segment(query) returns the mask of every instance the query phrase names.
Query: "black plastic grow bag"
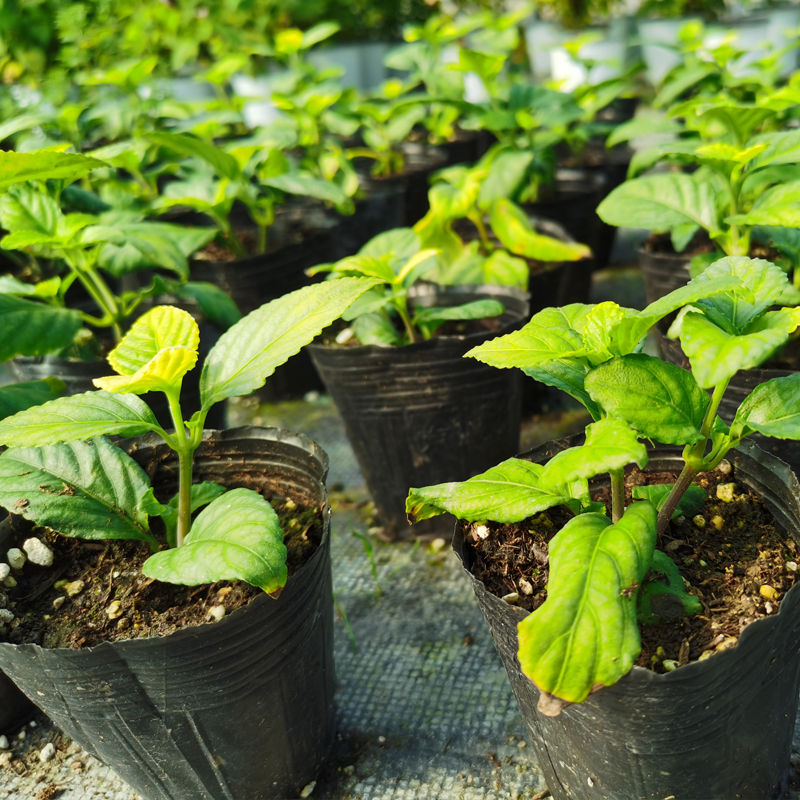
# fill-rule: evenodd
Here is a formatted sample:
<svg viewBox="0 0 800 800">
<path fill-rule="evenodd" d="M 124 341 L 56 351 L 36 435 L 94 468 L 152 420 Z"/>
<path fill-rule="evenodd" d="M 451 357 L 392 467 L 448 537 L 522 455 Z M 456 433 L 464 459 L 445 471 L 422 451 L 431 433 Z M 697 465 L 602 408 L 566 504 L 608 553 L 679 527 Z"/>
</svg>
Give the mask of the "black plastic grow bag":
<svg viewBox="0 0 800 800">
<path fill-rule="evenodd" d="M 780 614 L 754 621 L 744 631 L 735 647 L 662 676 L 636 666 L 618 683 L 591 695 L 584 703 L 569 706 L 557 717 L 545 717 L 536 710 L 540 691 L 521 671 L 517 655 L 517 625 L 528 614 L 490 593 L 471 573 L 470 549 L 458 524 L 452 544 L 468 575 L 508 675 L 549 788 L 555 800 L 635 800 L 701 800 L 762 800 L 780 796 L 788 772 L 800 681 L 800 586 L 795 586 L 782 598 Z M 736 479 L 763 496 L 782 528 L 797 540 L 800 535 L 800 485 L 787 465 L 748 442 L 731 453 Z M 682 463 L 678 447 L 652 449 L 648 471 L 678 471 Z M 542 463 L 565 448 L 583 443 L 581 435 L 549 443 L 520 457 Z"/>
<path fill-rule="evenodd" d="M 316 444 L 302 435 L 276 429 L 241 428 L 222 432 L 207 431 L 195 459 L 194 480 L 216 480 L 234 488 L 244 480 L 256 481 L 264 490 L 324 506 L 325 529 L 321 545 L 307 563 L 291 577 L 277 601 L 263 594 L 217 623 L 183 629 L 167 636 L 103 644 L 83 650 L 46 650 L 34 645 L 0 644 L 0 667 L 74 740 L 113 769 L 147 800 L 280 800 L 296 796 L 315 777 L 329 751 L 335 731 L 332 586 L 330 556 L 330 509 L 324 484 L 328 458 Z M 168 497 L 177 484 L 175 455 L 152 435 L 126 441 L 126 447 Z"/>
<path fill-rule="evenodd" d="M 437 518 L 409 528 L 405 512 L 405 500 L 409 487 L 463 480 L 516 453 L 519 440 L 522 373 L 517 370 L 498 370 L 462 355 L 476 345 L 519 327 L 528 318 L 527 294 L 503 287 L 428 287 L 415 300 L 420 305 L 457 305 L 487 296 L 495 297 L 506 305 L 500 331 L 441 337 L 398 348 L 374 346 L 341 347 L 309 346 L 312 358 L 344 421 L 346 431 L 383 524 L 396 535 L 445 531 L 450 523 Z"/>
<path fill-rule="evenodd" d="M 690 258 L 681 254 L 649 251 L 646 247 L 641 247 L 638 251 L 644 279 L 646 300 L 648 304 L 652 303 L 676 289 L 680 288 L 688 283 L 690 279 Z"/>
</svg>

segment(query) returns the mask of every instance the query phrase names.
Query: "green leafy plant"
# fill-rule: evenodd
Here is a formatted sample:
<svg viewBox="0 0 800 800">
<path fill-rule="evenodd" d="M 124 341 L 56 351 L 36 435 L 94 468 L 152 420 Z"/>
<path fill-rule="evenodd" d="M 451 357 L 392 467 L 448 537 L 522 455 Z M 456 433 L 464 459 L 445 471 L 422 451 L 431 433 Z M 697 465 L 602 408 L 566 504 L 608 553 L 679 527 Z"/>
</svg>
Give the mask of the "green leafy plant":
<svg viewBox="0 0 800 800">
<path fill-rule="evenodd" d="M 749 255 L 755 227 L 786 229 L 800 228 L 800 211 L 796 208 L 800 194 L 800 132 L 768 130 L 778 111 L 794 101 L 780 94 L 755 104 L 742 104 L 722 95 L 711 99 L 695 98 L 672 108 L 668 117 L 685 117 L 684 136 L 646 151 L 639 151 L 631 162 L 628 180 L 609 194 L 598 208 L 598 215 L 609 224 L 645 228 L 657 233 L 669 233 L 675 252 L 683 252 L 699 231 L 704 230 L 715 244 L 715 251 L 695 258 L 692 265 L 695 274 L 721 255 Z M 660 161 L 698 168 L 693 173 L 673 172 L 639 176 Z M 775 234 L 785 240 L 788 232 L 777 230 Z"/>
<path fill-rule="evenodd" d="M 477 300 L 460 306 L 434 307 L 412 306 L 409 302 L 409 291 L 416 282 L 431 272 L 437 265 L 437 249 L 423 248 L 419 237 L 412 229 L 400 228 L 377 235 L 356 254 L 332 264 L 321 265 L 310 270 L 308 274 L 329 273 L 332 279 L 362 277 L 373 278 L 377 284 L 354 303 L 342 318 L 353 323 L 351 331 L 362 344 L 400 346 L 431 338 L 438 328 L 448 321 L 469 321 L 498 316 L 504 312 L 503 304 L 493 299 Z"/>
<path fill-rule="evenodd" d="M 149 141 L 167 150 L 195 160 L 185 179 L 169 183 L 161 197 L 154 201 L 153 207 L 162 210 L 179 206 L 195 209 L 209 216 L 217 226 L 231 250 L 239 256 L 246 255 L 245 249 L 235 234 L 231 220 L 231 213 L 235 200 L 243 203 L 258 231 L 257 253 L 266 253 L 268 228 L 274 223 L 275 209 L 286 193 L 316 198 L 331 203 L 348 203 L 349 199 L 336 183 L 315 178 L 292 169 L 290 162 L 278 146 L 265 147 L 255 144 L 236 144 L 227 151 L 195 136 L 163 132 L 152 132 L 146 136 Z"/>
<path fill-rule="evenodd" d="M 189 283 L 188 257 L 209 242 L 215 231 L 147 221 L 136 212 L 63 213 L 59 200 L 60 191 L 48 192 L 41 181 L 36 185 L 29 182 L 11 187 L 0 199 L 0 223 L 9 233 L 0 242 L 0 248 L 15 254 L 23 281 L 9 274 L 0 278 L 0 323 L 3 333 L 0 357 L 4 360 L 19 355 L 40 355 L 63 352 L 96 354 L 99 344 L 83 328 L 84 324 L 97 331 L 106 330 L 117 343 L 128 321 L 148 297 L 166 292 L 196 302 L 209 318 L 224 328 L 240 318 L 234 303 L 220 290 L 209 284 Z M 151 267 L 167 270 L 173 277 L 156 276 L 148 286 L 118 294 L 111 290 L 108 278 L 116 279 Z M 75 284 L 80 284 L 96 306 L 96 313 L 70 306 L 68 291 Z M 55 154 L 45 152 L 26 154 L 31 168 L 19 176 L 37 178 L 36 165 L 45 172 Z M 73 155 L 74 164 L 91 169 L 102 161 Z M 77 172 L 64 174 L 72 178 Z"/>
<path fill-rule="evenodd" d="M 542 690 L 541 711 L 555 715 L 569 702 L 582 702 L 596 686 L 610 686 L 629 671 L 641 649 L 637 620 L 637 597 L 641 597 L 639 620 L 652 621 L 655 605 L 649 602 L 655 593 L 673 592 L 691 614 L 698 604 L 685 597 L 669 557 L 654 548 L 675 513 L 691 513 L 698 503 L 699 489 L 689 489 L 698 472 L 714 469 L 743 438 L 755 432 L 779 438 L 800 439 L 800 374 L 777 378 L 758 386 L 742 403 L 729 427 L 716 413 L 729 382 L 739 370 L 759 366 L 784 344 L 800 323 L 800 307 L 773 309 L 789 286 L 785 273 L 771 262 L 735 256 L 719 260 L 691 282 L 640 311 L 605 303 L 544 309 L 520 330 L 475 347 L 466 355 L 500 368 L 520 368 L 536 380 L 564 391 L 582 403 L 595 421 L 586 430 L 585 444 L 563 450 L 543 465 L 513 458 L 467 481 L 410 490 L 406 506 L 412 522 L 449 512 L 466 521 L 518 522 L 556 505 L 565 506 L 576 515 L 550 540 L 548 594 L 546 602 L 519 625 L 519 655 L 523 670 Z M 649 456 L 640 438 L 683 447 L 683 469 L 673 485 L 636 492 L 633 503 L 625 508 L 624 468 L 631 463 L 644 468 Z M 641 353 L 644 336 L 653 324 L 679 310 L 671 335 L 679 337 L 692 372 Z M 591 500 L 588 479 L 605 472 L 611 476 L 611 513 Z"/>
<path fill-rule="evenodd" d="M 254 491 L 243 489 L 226 490 L 212 483 L 192 484 L 192 456 L 202 440 L 204 422 L 211 407 L 227 398 L 249 394 L 264 384 L 265 378 L 340 315 L 356 299 L 375 284 L 374 280 L 348 279 L 306 287 L 267 304 L 242 319 L 220 338 L 206 359 L 200 380 L 201 408 L 186 421 L 179 401 L 183 376 L 197 364 L 199 329 L 190 314 L 173 307 L 157 306 L 138 320 L 108 358 L 117 375 L 94 381 L 102 390 L 61 398 L 0 421 L 0 442 L 10 447 L 0 455 L 0 505 L 64 535 L 88 539 L 134 539 L 146 542 L 154 551 L 143 567 L 144 575 L 168 582 L 193 585 L 227 579 L 242 579 L 271 593 L 279 592 L 286 580 L 286 550 L 278 519 L 268 502 Z M 106 437 L 110 435 L 134 436 L 154 431 L 178 456 L 180 490 L 166 505 L 157 501 L 146 474 L 135 461 Z M 149 407 L 137 396 L 152 391 L 165 393 L 175 429 L 170 434 L 160 426 Z M 149 529 L 153 515 L 165 520 L 166 548 Z M 192 513 L 204 506 L 203 510 L 192 523 Z"/>
<path fill-rule="evenodd" d="M 549 264 L 589 257 L 592 252 L 584 245 L 563 242 L 535 231 L 528 217 L 520 207 L 498 195 L 495 182 L 497 178 L 486 165 L 480 164 L 475 167 L 455 166 L 439 172 L 429 192 L 430 211 L 415 226 L 424 247 L 437 248 L 440 253 L 437 267 L 431 278 L 440 284 L 498 284 L 527 289 L 530 273 L 528 259 L 540 262 L 543 269 Z M 474 232 L 472 239 L 464 228 L 465 220 Z M 459 226 L 460 235 L 453 226 Z"/>
</svg>

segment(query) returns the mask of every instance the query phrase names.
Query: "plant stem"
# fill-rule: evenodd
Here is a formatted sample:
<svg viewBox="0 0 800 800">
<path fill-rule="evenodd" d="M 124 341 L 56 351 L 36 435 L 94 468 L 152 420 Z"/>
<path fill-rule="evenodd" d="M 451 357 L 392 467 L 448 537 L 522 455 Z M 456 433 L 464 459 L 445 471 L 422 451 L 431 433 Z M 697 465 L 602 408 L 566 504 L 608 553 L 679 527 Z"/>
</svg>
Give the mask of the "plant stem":
<svg viewBox="0 0 800 800">
<path fill-rule="evenodd" d="M 625 498 L 624 479 L 624 469 L 617 469 L 615 470 L 610 470 L 612 497 L 612 523 L 616 524 L 623 516 L 625 508 L 624 502 Z"/>
<path fill-rule="evenodd" d="M 194 448 L 185 428 L 179 403 L 179 390 L 167 393 L 171 416 L 176 430 L 174 440 L 179 461 L 179 486 L 178 519 L 176 541 L 176 546 L 180 548 L 189 532 L 191 524 L 191 493 L 193 456 Z"/>
<path fill-rule="evenodd" d="M 264 225 L 259 225 L 259 230 L 258 253 L 263 255 L 266 251 L 267 245 L 267 232 L 268 226 Z"/>
<path fill-rule="evenodd" d="M 411 320 L 406 301 L 404 297 L 395 297 L 394 300 L 395 300 L 394 304 L 403 322 L 410 343 L 414 344 L 417 340 L 413 325 Z"/>
<path fill-rule="evenodd" d="M 99 305 L 106 312 L 113 322 L 111 326 L 117 343 L 122 340 L 122 334 L 120 324 L 122 316 L 117 300 L 101 276 L 93 267 L 86 267 L 83 271 L 87 277 L 94 284 L 96 291 L 100 298 Z"/>
<path fill-rule="evenodd" d="M 474 214 L 470 214 L 468 217 L 477 228 L 482 244 L 485 250 L 489 251 L 491 248 L 491 244 L 486 227 L 483 221 L 482 214 L 479 212 Z"/>
<path fill-rule="evenodd" d="M 684 494 L 693 481 L 699 470 L 686 463 L 677 481 L 674 485 L 664 505 L 658 514 L 657 527 L 657 536 L 661 535 L 665 532 L 673 514 Z"/>
</svg>

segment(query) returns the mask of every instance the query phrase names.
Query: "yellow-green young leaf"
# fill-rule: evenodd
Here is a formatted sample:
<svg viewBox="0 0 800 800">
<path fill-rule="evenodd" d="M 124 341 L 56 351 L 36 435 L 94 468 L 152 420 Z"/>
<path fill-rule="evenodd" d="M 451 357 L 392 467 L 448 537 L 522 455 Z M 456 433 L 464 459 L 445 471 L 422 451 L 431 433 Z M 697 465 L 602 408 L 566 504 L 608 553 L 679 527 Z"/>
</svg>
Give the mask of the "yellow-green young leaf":
<svg viewBox="0 0 800 800">
<path fill-rule="evenodd" d="M 573 327 L 570 311 L 574 306 L 568 306 L 562 309 L 548 308 L 536 314 L 522 329 L 493 339 L 470 350 L 466 355 L 495 367 L 524 369 L 536 367 L 546 362 L 571 356 L 584 348 L 583 338 Z"/>
<path fill-rule="evenodd" d="M 795 309 L 782 309 L 774 312 L 769 312 L 746 329 L 743 335 L 731 335 L 709 320 L 705 315 L 690 311 L 684 315 L 679 336 L 683 351 L 689 359 L 694 377 L 700 386 L 707 389 L 733 377 L 739 370 L 754 368 L 763 363 L 785 342 L 800 323 L 800 313 Z"/>
<path fill-rule="evenodd" d="M 644 354 L 633 354 L 611 360 L 591 371 L 585 379 L 585 387 L 594 401 L 610 415 L 621 418 L 643 436 L 666 444 L 685 445 L 699 441 L 702 437 L 700 431 L 709 401 L 708 394 L 700 388 L 691 373 L 676 366 Z"/>
<path fill-rule="evenodd" d="M 767 145 L 763 143 L 756 144 L 745 149 L 741 149 L 730 144 L 721 143 L 717 142 L 712 144 L 706 145 L 699 148 L 694 152 L 702 158 L 713 160 L 730 161 L 739 164 L 744 164 L 754 159 L 766 149 Z"/>
<path fill-rule="evenodd" d="M 150 485 L 146 474 L 132 458 L 101 436 L 89 442 L 78 442 L 34 448 L 11 448 L 0 455 L 0 506 L 19 514 L 39 525 L 51 528 L 65 535 L 89 539 L 140 539 L 155 544 L 144 508 Z"/>
<path fill-rule="evenodd" d="M 201 395 L 203 408 L 207 409 L 223 399 L 249 394 L 262 386 L 267 378 L 275 369 L 311 341 L 326 327 L 343 314 L 359 296 L 382 281 L 372 278 L 340 278 L 303 288 L 268 303 L 243 318 L 222 335 L 207 357 L 201 377 Z"/>
<path fill-rule="evenodd" d="M 134 374 L 103 377 L 92 380 L 95 386 L 111 393 L 123 393 L 142 394 L 152 391 L 170 392 L 179 389 L 184 375 L 195 366 L 198 356 L 197 351 L 186 347 L 166 347 Z"/>
<path fill-rule="evenodd" d="M 541 465 L 515 458 L 511 458 L 483 473 L 465 481 L 441 484 L 427 487 L 410 489 L 406 502 L 406 511 L 411 522 L 416 522 L 450 512 L 460 519 L 469 521 L 490 520 L 505 523 L 517 522 L 548 508 L 567 503 L 572 496 L 565 487 L 559 487 L 555 490 L 542 490 L 539 485 L 539 478 L 543 470 Z"/>
<path fill-rule="evenodd" d="M 607 418 L 591 424 L 586 429 L 586 440 L 584 445 L 563 450 L 548 461 L 541 475 L 539 484 L 542 488 L 552 490 L 575 481 L 585 480 L 599 474 L 621 469 L 632 463 L 642 468 L 649 462 L 646 447 L 638 441 L 637 434 L 621 419 Z"/>
<path fill-rule="evenodd" d="M 736 440 L 754 431 L 770 437 L 796 440 L 800 439 L 800 372 L 791 375 L 772 379 L 756 387 L 745 399 L 738 409 L 731 427 L 731 437 Z"/>
<path fill-rule="evenodd" d="M 270 593 L 281 589 L 287 581 L 286 549 L 277 515 L 268 502 L 254 491 L 241 488 L 230 491 L 213 501 L 196 518 L 182 546 L 154 554 L 143 565 L 142 571 L 145 576 L 166 582 L 190 586 L 211 583 L 222 580 L 243 580 Z"/>
<path fill-rule="evenodd" d="M 13 184 L 29 181 L 62 180 L 72 182 L 84 176 L 95 168 L 108 166 L 106 163 L 95 158 L 74 154 L 61 153 L 48 150 L 41 150 L 24 153 L 10 152 L 0 152 L 0 192 L 4 191 Z"/>
<path fill-rule="evenodd" d="M 493 231 L 503 245 L 514 254 L 544 262 L 574 261 L 591 256 L 591 250 L 584 245 L 573 243 L 565 243 L 551 237 L 536 233 L 524 211 L 507 199 L 502 198 L 493 202 L 490 213 L 490 223 Z"/>
<path fill-rule="evenodd" d="M 509 286 L 525 290 L 528 286 L 530 275 L 530 270 L 526 261 L 512 256 L 504 250 L 495 250 L 482 264 L 483 277 L 482 282 L 486 284 Z"/>
<path fill-rule="evenodd" d="M 15 447 L 38 446 L 89 439 L 102 435 L 136 436 L 146 432 L 160 430 L 158 423 L 149 407 L 136 396 L 117 396 L 101 391 L 94 391 L 53 400 L 40 407 L 29 408 L 0 421 L 0 444 Z"/>
<path fill-rule="evenodd" d="M 108 356 L 108 360 L 113 369 L 120 375 L 133 375 L 145 366 L 162 350 L 166 348 L 180 347 L 197 350 L 199 343 L 199 327 L 191 314 L 173 306 L 159 306 L 149 311 L 137 320 L 120 343 Z"/>
<path fill-rule="evenodd" d="M 582 703 L 596 685 L 611 686 L 629 672 L 642 648 L 637 622 L 636 589 L 651 565 L 656 537 L 656 509 L 648 502 L 637 502 L 627 508 L 621 520 L 614 526 L 604 514 L 594 513 L 581 514 L 570 521 L 550 542 L 548 592 L 546 601 L 518 625 L 519 657 L 522 670 L 544 694 L 538 707 L 545 713 L 558 714 L 564 703 L 552 703 L 552 696 L 567 703 Z"/>
</svg>

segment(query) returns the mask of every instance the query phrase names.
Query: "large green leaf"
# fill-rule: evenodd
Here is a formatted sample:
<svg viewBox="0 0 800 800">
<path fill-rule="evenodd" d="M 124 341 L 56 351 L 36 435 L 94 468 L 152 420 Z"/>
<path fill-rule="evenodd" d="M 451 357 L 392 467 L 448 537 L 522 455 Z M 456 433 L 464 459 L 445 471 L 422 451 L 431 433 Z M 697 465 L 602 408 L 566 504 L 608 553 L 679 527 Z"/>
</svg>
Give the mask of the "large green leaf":
<svg viewBox="0 0 800 800">
<path fill-rule="evenodd" d="M 90 539 L 139 539 L 154 543 L 143 504 L 151 488 L 146 474 L 132 458 L 101 436 L 89 442 L 78 442 L 35 448 L 11 448 L 0 455 L 0 506 L 68 536 Z"/>
<path fill-rule="evenodd" d="M 748 395 L 738 409 L 731 427 L 731 438 L 738 439 L 751 432 L 756 431 L 764 435 L 777 438 L 800 440 L 800 372 L 787 376 L 775 378 L 759 385 Z"/>
<path fill-rule="evenodd" d="M 148 406 L 137 397 L 126 395 L 117 396 L 101 391 L 94 391 L 53 400 L 45 405 L 28 409 L 0 422 L 0 444 L 16 447 L 40 446 L 88 439 L 105 434 L 110 435 L 136 436 L 146 432 L 160 430 L 157 421 Z"/>
<path fill-rule="evenodd" d="M 0 387 L 0 421 L 17 413 L 57 398 L 62 394 L 65 388 L 65 382 L 52 376 L 41 380 L 24 382 Z"/>
<path fill-rule="evenodd" d="M 252 490 L 240 488 L 231 490 L 215 500 L 199 514 L 182 546 L 154 554 L 143 566 L 142 571 L 145 576 L 167 582 L 191 586 L 225 580 L 243 580 L 268 592 L 275 592 L 284 586 L 287 579 L 286 548 L 283 542 L 283 535 L 277 515 L 268 502 Z"/>
<path fill-rule="evenodd" d="M 566 449 L 555 455 L 547 464 L 540 478 L 540 487 L 550 489 L 570 484 L 575 481 L 587 479 L 603 473 L 619 470 L 634 462 L 642 469 L 648 462 L 647 449 L 638 440 L 636 433 L 621 419 L 607 418 L 591 424 L 586 429 L 586 440 L 584 445 Z"/>
<path fill-rule="evenodd" d="M 10 192 L 0 196 L 0 224 L 8 231 L 30 230 L 46 234 L 55 235 L 58 230 L 59 221 L 63 216 L 58 203 L 45 193 L 38 190 L 31 186 L 23 185 Z"/>
<path fill-rule="evenodd" d="M 741 280 L 735 276 L 722 272 L 713 274 L 704 281 L 695 278 L 688 284 L 673 291 L 649 305 L 642 311 L 627 315 L 613 326 L 609 333 L 610 343 L 609 349 L 616 355 L 625 355 L 635 352 L 642 339 L 653 325 L 668 315 L 681 308 L 722 292 L 742 289 Z"/>
<path fill-rule="evenodd" d="M 649 176 L 625 182 L 612 191 L 598 207 L 597 213 L 604 222 L 616 226 L 644 228 L 657 232 L 665 232 L 680 224 L 692 222 L 713 233 L 719 230 L 715 193 L 713 187 L 705 181 L 698 181 L 691 175 L 671 173 Z"/>
<path fill-rule="evenodd" d="M 29 181 L 62 180 L 68 182 L 77 180 L 96 168 L 107 166 L 102 160 L 75 154 L 60 153 L 52 151 L 35 151 L 24 153 L 0 151 L 0 193 L 14 184 Z"/>
<path fill-rule="evenodd" d="M 417 253 L 422 249 L 419 235 L 412 228 L 396 228 L 376 235 L 359 250 L 359 255 L 380 258 L 387 255 L 404 261 Z"/>
<path fill-rule="evenodd" d="M 169 547 L 176 547 L 180 493 L 176 493 L 166 505 L 162 505 L 153 498 L 153 502 L 148 505 L 148 514 L 161 517 L 164 523 L 166 532 L 166 539 Z M 197 484 L 192 484 L 190 491 L 190 514 L 194 514 L 197 510 L 210 503 L 227 491 L 225 487 L 214 482 L 204 482 Z"/>
<path fill-rule="evenodd" d="M 595 421 L 601 419 L 601 411 L 585 388 L 585 379 L 589 369 L 586 365 L 572 359 L 547 361 L 536 367 L 529 368 L 524 370 L 525 374 L 534 379 L 547 385 L 563 391 L 583 404 Z"/>
<path fill-rule="evenodd" d="M 628 141 L 636 137 L 667 133 L 677 133 L 681 132 L 681 126 L 676 121 L 661 117 L 636 117 L 614 128 L 606 140 L 606 147 L 610 148 L 620 143 Z"/>
<path fill-rule="evenodd" d="M 38 356 L 56 352 L 71 344 L 82 323 L 80 311 L 49 306 L 8 295 L 0 294 L 0 361 L 5 361 L 19 355 Z"/>
<path fill-rule="evenodd" d="M 535 156 L 533 150 L 523 150 L 514 149 L 501 152 L 494 157 L 485 179 L 478 184 L 479 193 L 478 204 L 481 209 L 488 209 L 497 200 L 501 198 L 509 198 L 514 195 L 522 183 Z"/>
<path fill-rule="evenodd" d="M 729 221 L 751 225 L 767 225 L 793 227 L 800 227 L 800 181 L 780 184 L 769 189 L 761 194 L 751 210 L 745 215 L 732 217 Z"/>
<path fill-rule="evenodd" d="M 163 132 L 148 132 L 145 137 L 150 141 L 160 146 L 186 156 L 196 156 L 208 164 L 222 177 L 234 181 L 240 176 L 240 169 L 236 158 L 212 144 L 191 135 Z"/>
<path fill-rule="evenodd" d="M 611 360 L 595 368 L 586 377 L 585 386 L 592 398 L 609 414 L 621 418 L 644 437 L 667 444 L 684 445 L 699 441 L 702 437 L 700 432 L 709 400 L 708 394 L 700 388 L 691 373 L 676 366 L 644 354 L 633 354 Z"/>
<path fill-rule="evenodd" d="M 651 564 L 656 537 L 656 510 L 650 503 L 642 502 L 629 506 L 621 520 L 614 526 L 604 514 L 587 513 L 570 520 L 549 543 L 548 598 L 540 607 L 520 623 L 518 628 L 519 658 L 523 672 L 545 693 L 565 702 L 583 702 L 594 686 L 612 686 L 631 669 L 641 649 L 636 610 L 636 590 Z M 551 714 L 559 713 L 564 703 L 547 704 L 547 695 L 540 700 L 539 709 Z"/>
<path fill-rule="evenodd" d="M 572 327 L 572 322 L 568 314 L 570 306 L 562 309 L 548 308 L 538 313 L 520 330 L 491 340 L 468 351 L 464 356 L 474 358 L 495 367 L 529 369 L 550 361 L 570 356 L 584 347 L 583 337 Z"/>
<path fill-rule="evenodd" d="M 119 375 L 132 375 L 146 365 L 164 348 L 182 347 L 197 350 L 199 343 L 199 328 L 191 314 L 173 306 L 157 306 L 146 313 L 133 324 L 123 339 L 109 355 L 108 362 Z"/>
<path fill-rule="evenodd" d="M 290 194 L 318 199 L 336 205 L 346 202 L 348 196 L 339 185 L 333 182 L 310 176 L 296 173 L 287 173 L 282 175 L 264 179 L 262 183 Z"/>
<path fill-rule="evenodd" d="M 481 272 L 480 283 L 491 285 L 499 285 L 515 287 L 523 290 L 527 289 L 530 277 L 530 268 L 525 260 L 512 256 L 504 250 L 495 250 L 490 256 L 483 261 Z"/>
<path fill-rule="evenodd" d="M 705 286 L 725 276 L 731 276 L 739 280 L 744 288 L 715 294 L 698 300 L 697 304 L 702 308 L 708 318 L 731 333 L 739 333 L 781 299 L 789 284 L 785 272 L 772 263 L 762 259 L 753 259 L 741 256 L 729 256 L 715 262 L 689 283 L 694 286 Z"/>
<path fill-rule="evenodd" d="M 262 386 L 269 375 L 334 321 L 360 296 L 369 289 L 379 284 L 380 280 L 356 278 L 340 278 L 300 289 L 262 306 L 243 318 L 222 335 L 207 357 L 200 380 L 202 405 L 206 410 L 223 399 L 249 394 Z"/>
<path fill-rule="evenodd" d="M 431 332 L 447 321 L 460 321 L 479 320 L 496 317 L 504 313 L 505 309 L 502 303 L 494 299 L 486 298 L 458 306 L 442 307 L 431 307 L 421 309 L 414 314 L 413 322 L 421 330 Z"/>
<path fill-rule="evenodd" d="M 472 521 L 492 520 L 503 523 L 517 522 L 551 507 L 567 503 L 572 498 L 566 486 L 559 487 L 555 490 L 542 490 L 539 485 L 539 479 L 544 469 L 541 465 L 515 458 L 511 458 L 481 474 L 462 482 L 447 483 L 410 490 L 406 502 L 406 509 L 410 522 L 417 522 L 448 512 L 463 520 Z"/>
<path fill-rule="evenodd" d="M 702 140 L 696 137 L 695 138 L 675 140 L 645 149 L 635 151 L 629 165 L 627 176 L 629 180 L 648 170 L 661 161 L 670 159 L 694 161 L 694 155 Z"/>
<path fill-rule="evenodd" d="M 800 131 L 793 130 L 789 131 L 776 131 L 762 134 L 752 138 L 748 144 L 766 144 L 766 148 L 756 157 L 750 167 L 753 170 L 772 165 L 794 164 L 800 161 Z"/>
<path fill-rule="evenodd" d="M 499 199 L 492 204 L 490 215 L 490 223 L 493 231 L 502 244 L 514 254 L 544 262 L 574 261 L 591 256 L 591 251 L 587 246 L 571 242 L 563 242 L 548 236 L 537 233 L 533 228 L 525 212 L 509 200 Z"/>
<path fill-rule="evenodd" d="M 723 330 L 702 314 L 689 312 L 683 318 L 679 336 L 683 351 L 689 359 L 696 382 L 703 388 L 711 388 L 735 375 L 739 370 L 757 367 L 769 358 L 777 348 L 786 342 L 790 334 L 800 322 L 796 313 L 787 309 L 769 312 L 741 335 L 732 335 Z"/>
</svg>

